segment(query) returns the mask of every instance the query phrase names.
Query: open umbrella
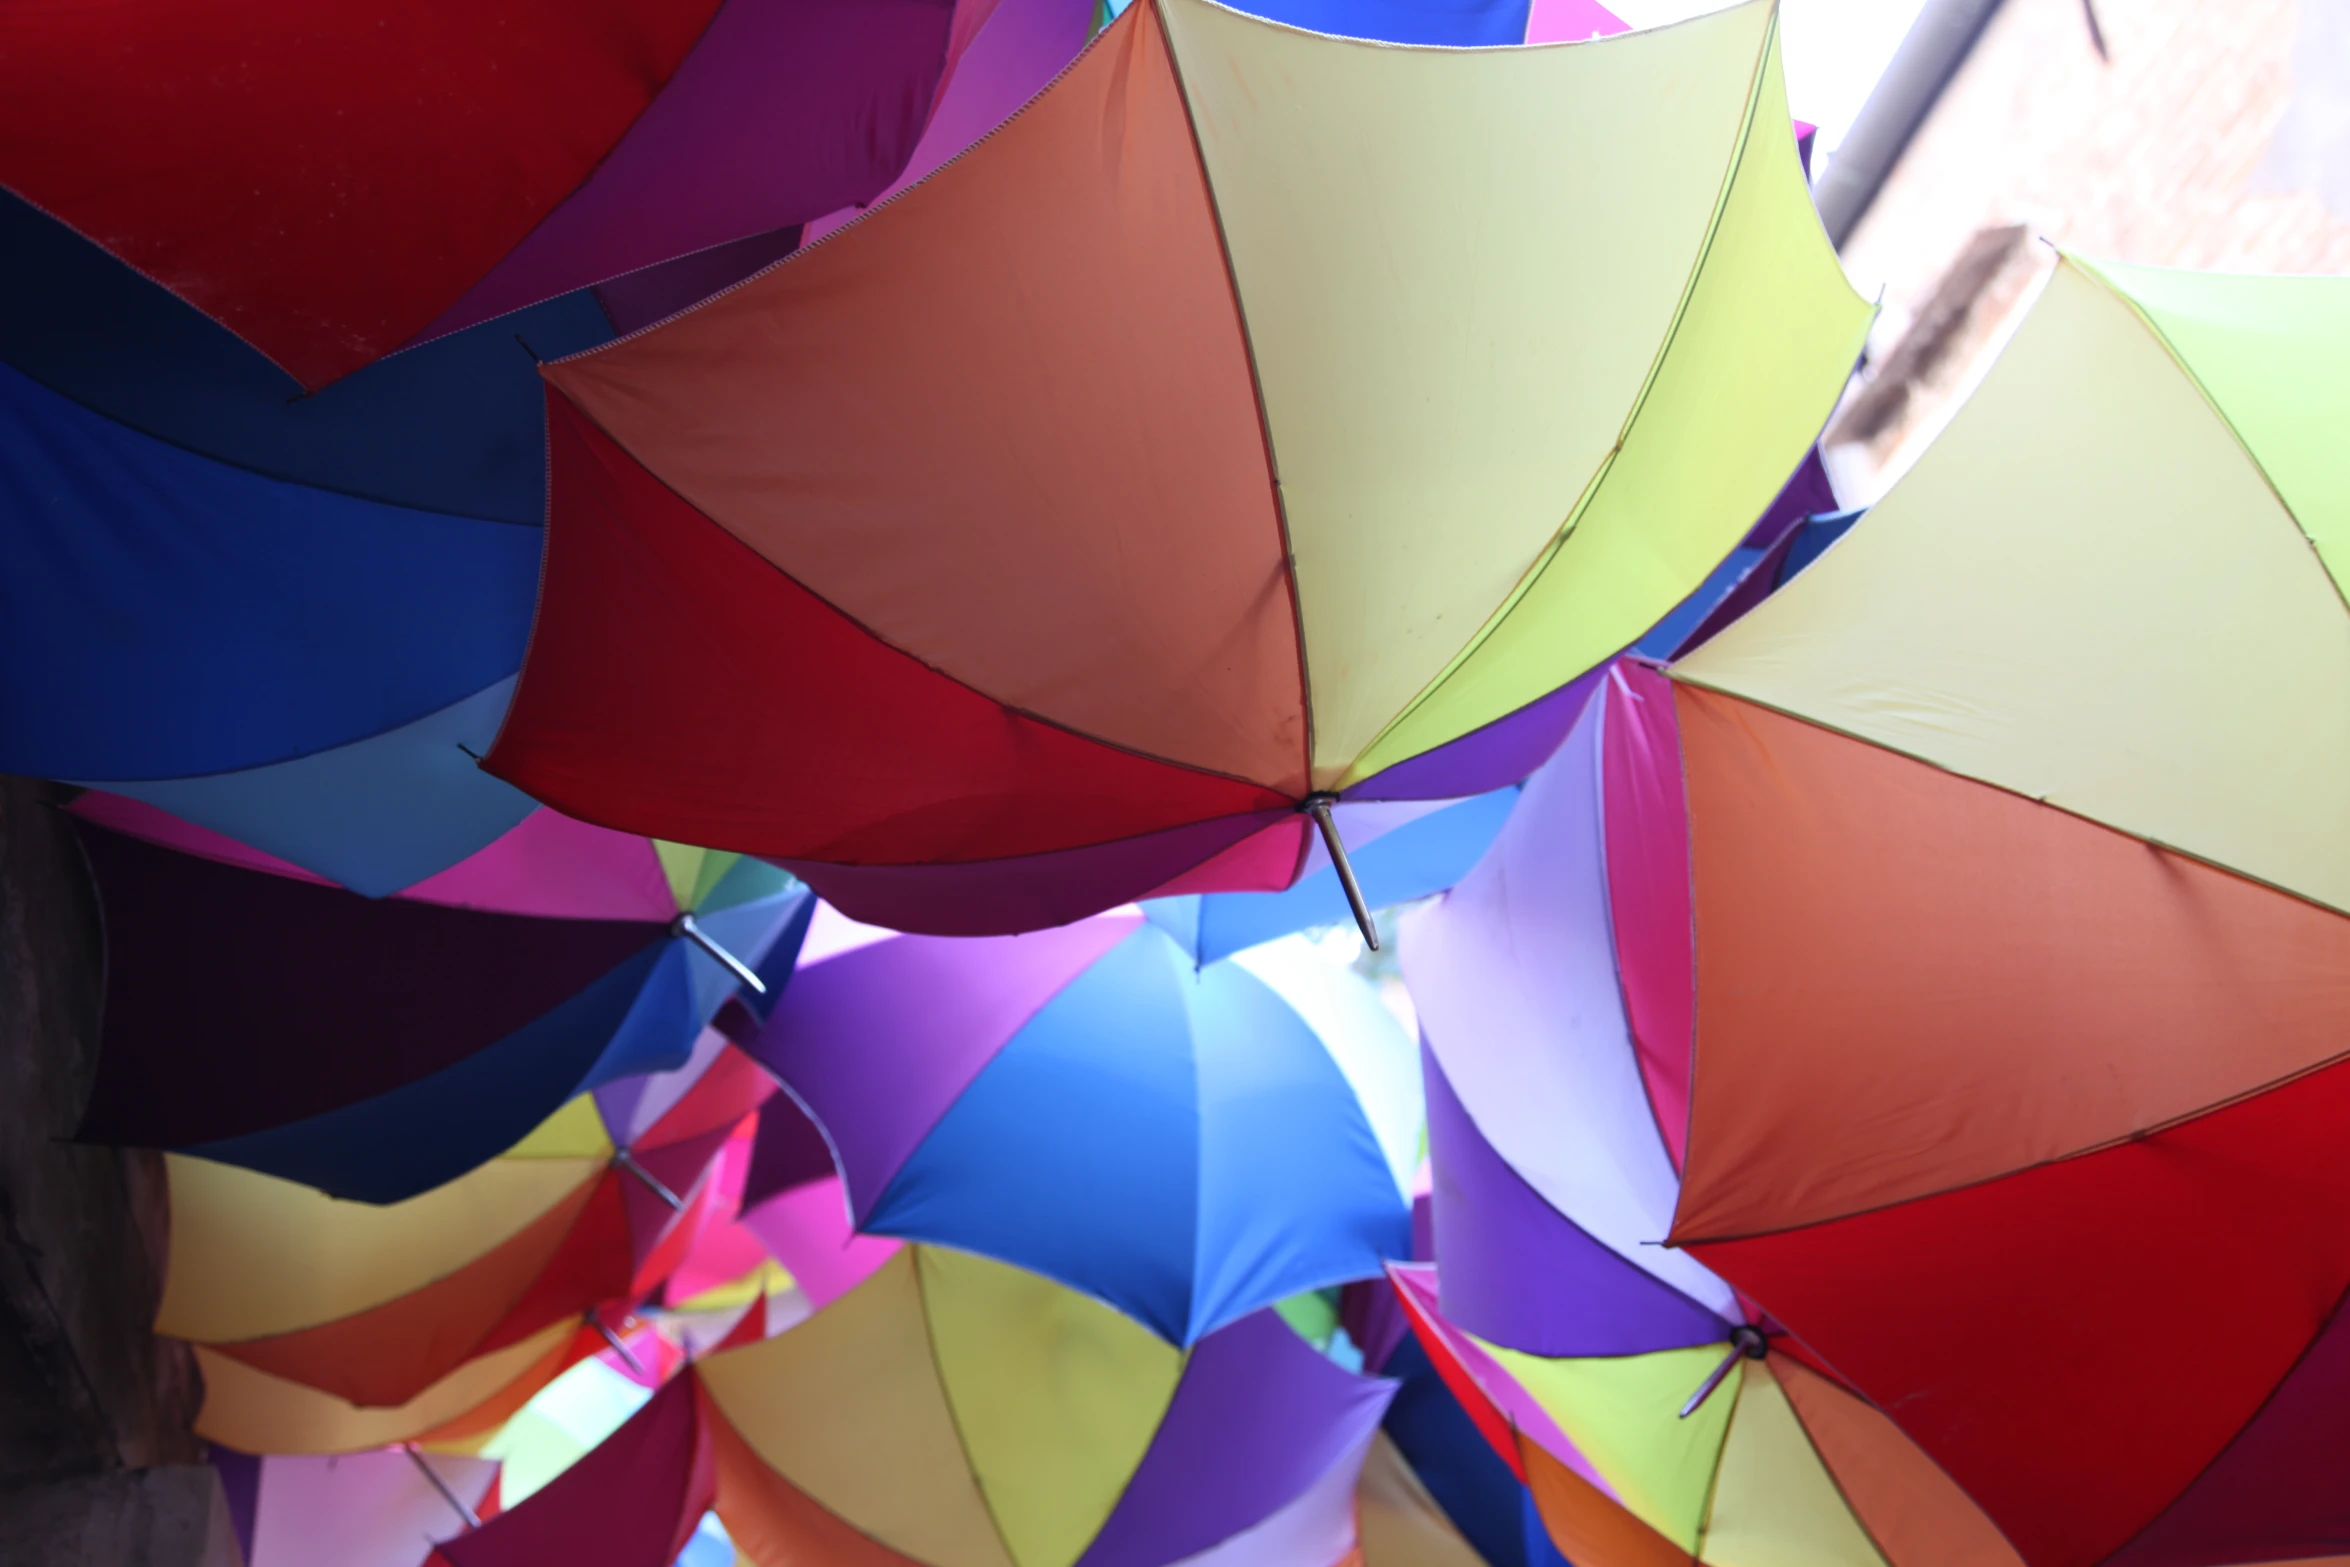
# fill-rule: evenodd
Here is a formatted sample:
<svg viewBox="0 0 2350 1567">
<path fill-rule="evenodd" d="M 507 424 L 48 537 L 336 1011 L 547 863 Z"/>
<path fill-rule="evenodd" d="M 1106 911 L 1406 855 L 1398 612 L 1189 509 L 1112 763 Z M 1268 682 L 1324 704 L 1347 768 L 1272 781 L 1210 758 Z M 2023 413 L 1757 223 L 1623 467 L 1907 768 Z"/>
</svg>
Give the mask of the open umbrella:
<svg viewBox="0 0 2350 1567">
<path fill-rule="evenodd" d="M 990 933 L 1064 922 L 1159 887 L 1264 827 L 1336 796 L 1462 798 L 1522 775 L 1409 765 L 1524 711 L 1646 630 L 1733 547 L 1795 467 L 1841 387 L 1868 320 L 1816 227 L 1785 123 L 1771 6 L 1757 2 L 1657 33 L 1508 51 L 1378 46 L 1297 32 L 1191 0 L 1132 9 L 1002 129 L 886 204 L 740 287 L 619 345 L 549 365 L 553 503 L 544 590 L 526 673 L 488 766 L 579 818 L 783 859 L 853 916 L 933 932 Z M 1562 158 L 1604 141 L 1623 156 Z"/>
<path fill-rule="evenodd" d="M 1657 1118 L 1686 1152 L 1670 1237 L 1768 1311 L 1965 1486 L 2035 1567 L 2320 1555 L 2350 1535 L 2350 1494 L 2328 1479 L 2350 1460 L 2350 1316 L 2346 1041 L 2350 1027 L 2350 615 L 2346 615 L 2350 286 L 2337 279 L 2237 278 L 2096 265 L 2065 257 L 1974 394 L 1873 511 L 1787 588 L 1675 667 L 1669 697 L 1642 709 L 1664 792 L 1687 809 L 1684 860 L 1651 863 L 1660 901 L 1645 963 L 1682 1000 L 1653 1038 Z"/>
<path fill-rule="evenodd" d="M 696 1076 L 689 1090 L 639 1127 L 630 1111 L 583 1096 L 498 1159 L 428 1193 L 383 1207 L 342 1203 L 293 1183 L 210 1161 L 170 1156 L 174 1242 L 157 1331 L 196 1343 L 205 1362 L 258 1396 L 269 1384 L 286 1389 L 290 1405 L 336 1403 L 357 1412 L 398 1410 L 474 1363 L 498 1357 L 561 1326 L 565 1342 L 587 1316 L 590 1329 L 652 1293 L 686 1255 L 703 1209 L 723 1199 L 709 1166 L 772 1085 L 740 1055 L 725 1054 Z M 306 1451 L 308 1437 L 238 1440 L 268 1426 L 265 1412 L 245 1422 L 207 1402 L 205 1422 L 221 1439 L 251 1451 Z M 317 1451 L 374 1444 L 335 1442 Z"/>
<path fill-rule="evenodd" d="M 395 350 L 570 290 L 711 247 L 773 234 L 879 192 L 902 167 L 989 5 L 827 0 L 621 0 L 485 9 L 440 1 L 391 14 L 311 14 L 265 0 L 194 12 L 166 6 L 106 17 L 70 11 L 17 12 L 1 34 L 1 184 L 167 286 L 269 356 L 300 386 L 315 388 Z"/>
<path fill-rule="evenodd" d="M 107 937 L 108 981 L 98 1072 L 79 1134 L 83 1139 L 194 1152 L 367 1201 L 396 1201 L 440 1184 L 497 1153 L 571 1096 L 623 1077 L 685 1065 L 699 1032 L 750 969 L 724 942 L 755 962 L 783 937 L 806 897 L 758 863 L 735 864 L 691 913 L 646 894 L 608 918 L 509 913 L 409 899 L 372 901 L 335 887 L 180 853 L 84 823 L 78 829 L 98 881 Z"/>
<path fill-rule="evenodd" d="M 1804 1562 L 1824 1567 L 1916 1567 L 1964 1562 L 1986 1567 L 2019 1559 L 1981 1512 L 1879 1412 L 1838 1383 L 1788 1356 L 1771 1353 L 1760 1330 L 1721 1321 L 1722 1340 L 1683 1347 L 1535 1356 L 1485 1343 L 1442 1317 L 1428 1268 L 1399 1266 L 1393 1271 L 1420 1340 L 1464 1399 L 1472 1403 L 1500 1452 L 1526 1476 L 1551 1536 L 1577 1567 L 1686 1567 L 1698 1563 Z M 1658 1335 L 1669 1343 L 1691 1303 L 1684 1298 L 1661 1313 Z"/>
<path fill-rule="evenodd" d="M 641 1539 L 641 1553 L 596 1556 L 611 1567 L 659 1567 L 712 1501 L 741 1552 L 751 1560 L 851 1562 L 874 1567 L 1168 1567 L 1179 1562 L 1335 1566 L 1353 1543 L 1353 1490 L 1391 1386 L 1345 1371 L 1307 1347 L 1271 1312 L 1256 1313 L 1181 1351 L 1111 1309 L 1033 1274 L 942 1248 L 909 1247 L 847 1296 L 783 1335 L 707 1356 L 577 1467 L 486 1528 L 441 1548 L 460 1567 L 567 1559 L 588 1540 Z"/>
<path fill-rule="evenodd" d="M 804 963 L 752 1049 L 820 1125 L 835 1156 L 858 1231 L 947 1244 L 1015 1263 L 1102 1298 L 1179 1344 L 1295 1293 L 1370 1275 L 1409 1247 L 1405 1186 L 1416 1158 L 1420 1115 L 1409 1040 L 1359 977 L 1271 947 L 1251 955 L 1273 982 L 1234 962 L 1200 968 L 1162 932 L 1131 915 L 1110 915 L 1019 938 L 891 937 Z"/>
</svg>

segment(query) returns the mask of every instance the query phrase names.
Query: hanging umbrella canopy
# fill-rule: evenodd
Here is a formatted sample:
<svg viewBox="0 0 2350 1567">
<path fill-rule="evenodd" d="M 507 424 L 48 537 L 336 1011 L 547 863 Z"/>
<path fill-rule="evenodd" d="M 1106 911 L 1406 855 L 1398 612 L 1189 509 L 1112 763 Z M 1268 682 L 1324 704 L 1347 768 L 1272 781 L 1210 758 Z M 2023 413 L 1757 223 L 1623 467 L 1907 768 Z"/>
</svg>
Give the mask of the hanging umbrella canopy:
<svg viewBox="0 0 2350 1567">
<path fill-rule="evenodd" d="M 1655 34 L 1505 51 L 1384 47 L 1296 32 L 1192 0 L 1136 6 L 1002 130 L 872 214 L 712 302 L 609 349 L 551 365 L 552 539 L 529 668 L 489 766 L 580 818 L 784 859 L 852 915 L 934 932 L 982 933 L 1059 923 L 1145 893 L 1329 792 L 1390 797 L 1379 776 L 1522 711 L 1637 636 L 1707 575 L 1785 482 L 1842 386 L 1868 320 L 1819 233 L 1788 138 L 1771 6 L 1757 2 Z M 1416 793 L 1459 798 L 1513 777 L 1421 778 Z M 1624 157 L 1564 159 L 1603 140 Z"/>
<path fill-rule="evenodd" d="M 159 281 L 269 356 L 300 386 L 315 388 L 406 345 L 677 256 L 793 226 L 881 191 L 908 158 L 953 66 L 990 6 L 829 0 L 622 0 L 490 9 L 447 3 L 326 17 L 261 0 L 196 13 L 154 7 L 130 17 L 63 12 L 18 13 L 5 26 L 1 184 Z"/>
<path fill-rule="evenodd" d="M 1029 1273 L 942 1248 L 912 1247 L 820 1314 L 776 1338 L 723 1349 L 698 1362 L 573 1468 L 486 1528 L 441 1546 L 455 1567 L 591 1558 L 610 1567 L 662 1567 L 712 1503 L 743 1555 L 753 1560 L 851 1562 L 877 1567 L 1250 1567 L 1339 1562 L 1354 1542 L 1353 1492 L 1391 1386 L 1344 1371 L 1306 1346 L 1270 1312 L 1260 1312 L 1180 1351 L 1107 1307 Z"/>
<path fill-rule="evenodd" d="M 1195 1556 L 1283 1512 L 1336 1471 L 1340 1512 L 1391 1388 L 1345 1371 L 1307 1347 L 1271 1311 L 1254 1313 L 1183 1351 L 1106 1307 L 1033 1274 L 941 1248 L 910 1247 L 835 1305 L 777 1338 L 705 1359 L 695 1370 L 712 1412 L 720 1514 L 732 1536 L 754 1560 L 845 1559 L 844 1534 L 929 1567 L 1159 1567 Z"/>
<path fill-rule="evenodd" d="M 1268 947 L 1264 978 L 1234 962 L 1201 969 L 1161 931 L 1127 914 L 1016 938 L 891 937 L 804 964 L 752 1050 L 822 1127 L 845 1183 L 851 1221 L 859 1231 L 948 1244 L 1015 1263 L 1102 1298 L 1173 1342 L 1186 1344 L 1281 1297 L 1377 1273 L 1383 1259 L 1408 1251 L 1407 1187 L 1420 1120 L 1408 1039 L 1360 978 Z"/>
<path fill-rule="evenodd" d="M 738 863 L 711 887 L 698 914 L 662 914 L 651 897 L 609 919 L 510 914 L 411 899 L 372 901 L 334 887 L 183 854 L 83 823 L 78 831 L 98 879 L 108 944 L 108 986 L 98 1072 L 79 1135 L 86 1140 L 183 1150 L 367 1201 L 398 1201 L 449 1180 L 514 1142 L 571 1096 L 622 1077 L 684 1065 L 704 1024 L 736 988 L 742 963 L 723 943 L 758 961 L 789 932 L 805 898 L 765 865 Z M 320 1028 L 331 1027 L 334 1049 L 320 1048 Z"/>
<path fill-rule="evenodd" d="M 1430 1268 L 1399 1265 L 1393 1272 L 1421 1342 L 1460 1395 L 1473 1404 L 1502 1454 L 1525 1474 L 1553 1539 L 1578 1567 L 1664 1567 L 1669 1564 L 1799 1561 L 1827 1567 L 1906 1567 L 1931 1563 L 2013 1564 L 2018 1556 L 1964 1494 L 1882 1414 L 1826 1376 L 1764 1346 L 1773 1341 L 1743 1323 L 1719 1322 L 1723 1337 L 1709 1344 L 1645 1351 L 1537 1357 L 1484 1342 L 1442 1317 Z M 1683 1415 L 1698 1390 L 1705 1398 Z"/>
<path fill-rule="evenodd" d="M 467 1368 L 533 1366 L 570 1343 L 585 1314 L 623 1310 L 653 1291 L 685 1255 L 702 1210 L 719 1198 L 708 1168 L 769 1087 L 747 1060 L 733 1054 L 714 1061 L 675 1102 L 634 1129 L 632 1113 L 583 1096 L 498 1159 L 422 1196 L 380 1207 L 340 1203 L 304 1186 L 214 1162 L 171 1155 L 174 1244 L 157 1331 L 193 1342 L 230 1397 L 208 1401 L 205 1422 L 221 1439 L 251 1451 L 336 1451 L 414 1436 L 472 1405 L 429 1396 L 453 1379 L 502 1387 L 512 1378 Z M 372 1440 L 310 1435 L 293 1416 L 334 1406 L 353 1413 L 348 1428 L 366 1432 L 422 1399 L 436 1417 Z M 266 1407 L 269 1393 L 282 1393 L 283 1419 Z M 609 1342 L 589 1325 L 596 1350 Z"/>
<path fill-rule="evenodd" d="M 464 1531 L 468 1512 L 477 1517 L 489 1507 L 501 1473 L 497 1461 L 456 1454 L 425 1454 L 394 1447 L 337 1455 L 247 1455 L 214 1443 L 208 1457 L 220 1476 L 245 1567 L 314 1567 L 329 1560 L 341 1567 L 424 1567 L 436 1540 Z"/>
<path fill-rule="evenodd" d="M 2065 258 L 1976 392 L 1874 511 L 1782 593 L 1677 666 L 1670 701 L 1646 709 L 1689 821 L 1677 939 L 1660 945 L 1696 1010 L 1656 1038 L 1687 1086 L 1667 1125 L 1687 1138 L 1672 1239 L 1771 1312 L 1967 1488 L 2035 1567 L 2315 1555 L 2350 1531 L 2345 1491 L 2325 1478 L 2349 1461 L 2348 1146 L 2350 990 L 2350 623 L 2343 606 L 2350 491 L 2350 286 L 2336 279 L 2237 278 L 2096 265 Z"/>
</svg>

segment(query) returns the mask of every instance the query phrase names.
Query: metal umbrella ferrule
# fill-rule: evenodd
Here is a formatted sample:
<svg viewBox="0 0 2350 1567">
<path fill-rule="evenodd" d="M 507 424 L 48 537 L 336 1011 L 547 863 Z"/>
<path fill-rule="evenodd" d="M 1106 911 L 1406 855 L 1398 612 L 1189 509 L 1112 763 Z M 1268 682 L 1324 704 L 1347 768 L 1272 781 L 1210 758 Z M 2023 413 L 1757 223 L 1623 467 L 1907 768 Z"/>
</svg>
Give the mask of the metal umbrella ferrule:
<svg viewBox="0 0 2350 1567">
<path fill-rule="evenodd" d="M 482 1520 L 433 1468 L 412 1441 L 399 1444 L 411 1461 L 441 1497 L 459 1516 L 468 1529 L 480 1529 Z"/>
<path fill-rule="evenodd" d="M 1380 943 L 1374 923 L 1334 819 L 1333 810 L 1338 796 L 1328 793 L 1314 793 L 1301 802 L 1300 809 L 1316 823 L 1360 931 L 1370 951 L 1380 951 Z"/>
<path fill-rule="evenodd" d="M 765 996 L 768 987 L 753 969 L 719 943 L 700 927 L 690 912 L 680 912 L 671 925 L 672 932 L 694 943 L 728 970 L 736 980 L 757 994 Z"/>
<path fill-rule="evenodd" d="M 673 1211 L 683 1210 L 683 1199 L 638 1162 L 625 1147 L 615 1149 L 612 1162 L 619 1168 L 643 1183 L 651 1193 Z"/>
<path fill-rule="evenodd" d="M 1739 1324 L 1730 1335 L 1728 1352 L 1680 1409 L 1679 1418 L 1686 1419 L 1695 1413 L 1718 1388 L 1741 1358 L 1762 1359 L 1768 1352 L 1767 1339 L 1761 1331 L 1747 1324 Z"/>
</svg>

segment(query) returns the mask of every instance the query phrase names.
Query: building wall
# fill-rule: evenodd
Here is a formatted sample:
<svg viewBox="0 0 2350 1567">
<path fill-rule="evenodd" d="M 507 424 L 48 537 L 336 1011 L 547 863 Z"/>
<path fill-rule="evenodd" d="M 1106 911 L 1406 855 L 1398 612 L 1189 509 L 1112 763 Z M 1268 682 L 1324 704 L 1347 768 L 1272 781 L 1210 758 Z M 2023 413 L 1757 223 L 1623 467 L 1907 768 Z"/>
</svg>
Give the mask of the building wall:
<svg viewBox="0 0 2350 1567">
<path fill-rule="evenodd" d="M 72 1143 L 95 1063 L 104 956 L 93 889 L 78 848 L 44 785 L 0 776 L 0 1563 L 166 1567 L 230 1561 L 236 1555 L 218 1485 L 192 1429 L 202 1385 L 187 1347 L 151 1333 L 168 1243 L 168 1206 L 160 1156 Z"/>
<path fill-rule="evenodd" d="M 2350 272 L 2350 223 L 2308 192 L 2263 189 L 2259 171 L 2291 94 L 2298 7 L 2293 0 L 2092 0 L 2110 58 L 2098 58 L 2081 0 L 2004 0 L 1843 251 L 1847 270 L 1865 292 L 1883 291 L 1884 312 L 1871 341 L 1871 364 L 1884 367 L 1933 301 L 1937 285 L 1979 232 L 2019 224 L 2031 238 L 1989 276 L 1931 364 L 1904 366 L 1919 382 L 1900 418 L 1836 462 L 1840 486 L 1864 488 L 1900 466 L 1910 442 L 1930 427 L 2049 262 L 2043 238 L 2095 258 L 2218 270 L 2273 272 Z"/>
</svg>

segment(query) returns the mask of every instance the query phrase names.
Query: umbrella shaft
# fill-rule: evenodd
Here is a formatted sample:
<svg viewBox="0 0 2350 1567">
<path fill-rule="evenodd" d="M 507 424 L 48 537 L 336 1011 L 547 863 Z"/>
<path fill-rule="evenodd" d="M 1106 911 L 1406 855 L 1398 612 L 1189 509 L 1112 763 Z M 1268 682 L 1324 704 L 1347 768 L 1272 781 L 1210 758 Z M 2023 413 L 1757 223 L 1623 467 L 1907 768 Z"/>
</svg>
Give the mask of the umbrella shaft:
<svg viewBox="0 0 2350 1567">
<path fill-rule="evenodd" d="M 767 986 L 755 971 L 702 930 L 690 913 L 680 913 L 675 923 L 676 932 L 691 941 L 727 969 L 739 982 L 759 995 L 767 994 Z"/>
<path fill-rule="evenodd" d="M 645 1369 L 633 1354 L 619 1335 L 608 1325 L 596 1318 L 593 1324 L 612 1350 L 635 1375 L 642 1376 L 646 1375 Z"/>
<path fill-rule="evenodd" d="M 1679 1411 L 1679 1418 L 1686 1419 L 1695 1413 L 1722 1383 L 1739 1360 L 1747 1355 L 1744 1345 L 1734 1344 L 1729 1351 Z"/>
<path fill-rule="evenodd" d="M 681 1210 L 684 1204 L 682 1198 L 640 1164 L 626 1148 L 618 1148 L 614 1154 L 614 1163 L 641 1182 L 661 1201 L 673 1211 Z"/>
<path fill-rule="evenodd" d="M 429 1463 L 419 1449 L 411 1442 L 400 1444 L 412 1462 L 446 1503 L 456 1512 L 469 1530 L 482 1527 L 482 1521 L 476 1512 L 466 1504 Z"/>
<path fill-rule="evenodd" d="M 1348 856 L 1333 815 L 1333 796 L 1315 795 L 1306 800 L 1304 807 L 1319 829 L 1328 853 L 1361 933 L 1369 949 L 1376 952 L 1381 947 L 1375 926 Z"/>
</svg>

